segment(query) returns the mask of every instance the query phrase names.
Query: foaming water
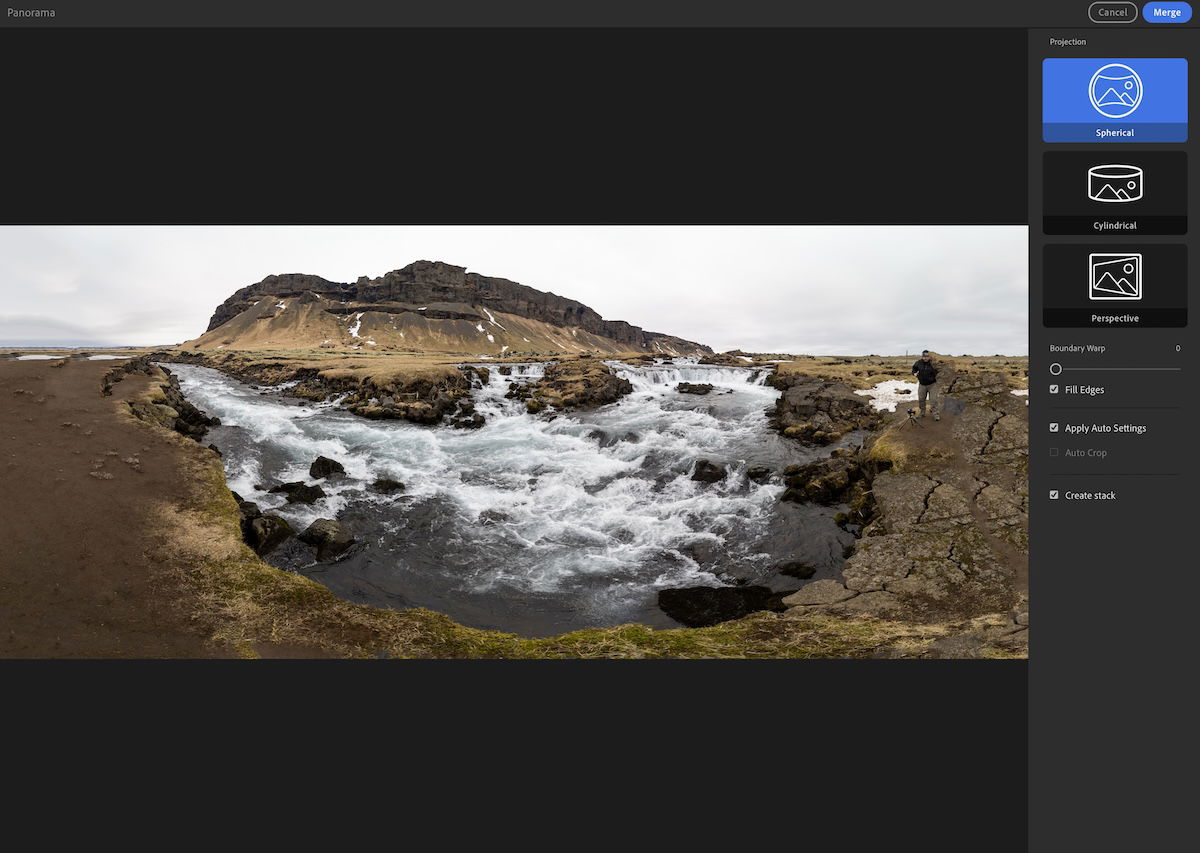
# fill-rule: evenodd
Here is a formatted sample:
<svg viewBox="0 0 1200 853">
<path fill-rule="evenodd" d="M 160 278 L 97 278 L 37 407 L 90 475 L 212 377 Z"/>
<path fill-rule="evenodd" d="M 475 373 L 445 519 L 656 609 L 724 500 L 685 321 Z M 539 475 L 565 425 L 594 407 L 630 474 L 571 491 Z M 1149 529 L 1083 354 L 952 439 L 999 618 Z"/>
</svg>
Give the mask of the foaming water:
<svg viewBox="0 0 1200 853">
<path fill-rule="evenodd" d="M 221 448 L 231 489 L 301 528 L 317 517 L 337 517 L 351 526 L 365 547 L 335 564 L 292 565 L 350 600 L 392 607 L 426 606 L 471 625 L 537 634 L 635 621 L 664 627 L 674 624 L 656 606 L 657 590 L 668 587 L 723 584 L 731 571 L 744 579 L 781 586 L 773 567 L 781 561 L 804 559 L 828 577 L 838 570 L 846 537 L 830 520 L 836 510 L 779 503 L 780 480 L 757 484 L 746 478 L 747 469 L 765 465 L 773 470 L 828 454 L 781 438 L 768 428 L 766 410 L 777 396 L 761 370 L 704 366 L 682 358 L 673 364 L 609 365 L 636 389 L 615 405 L 551 419 L 529 415 L 522 403 L 504 397 L 512 384 L 531 381 L 545 373 L 545 364 L 489 365 L 489 380 L 473 390 L 477 408 L 488 420 L 482 429 L 466 430 L 367 420 L 325 404 L 291 400 L 273 389 L 255 389 L 207 368 L 171 364 L 191 402 L 223 421 L 209 436 Z M 309 479 L 307 468 L 319 454 L 343 462 L 348 477 L 320 483 L 330 496 L 311 506 L 289 505 L 255 485 Z M 700 458 L 727 466 L 730 476 L 712 485 L 690 478 Z M 383 497 L 365 489 L 377 477 L 389 477 L 407 484 L 399 496 Z M 678 394 L 677 382 L 713 384 L 708 396 Z"/>
</svg>

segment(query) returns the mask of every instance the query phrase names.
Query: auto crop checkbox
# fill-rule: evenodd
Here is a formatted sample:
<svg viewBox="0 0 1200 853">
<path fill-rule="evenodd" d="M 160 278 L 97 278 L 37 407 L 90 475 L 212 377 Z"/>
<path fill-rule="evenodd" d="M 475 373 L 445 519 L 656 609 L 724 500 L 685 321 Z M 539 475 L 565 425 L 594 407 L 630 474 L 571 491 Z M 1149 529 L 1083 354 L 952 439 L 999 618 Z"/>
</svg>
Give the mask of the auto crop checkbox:
<svg viewBox="0 0 1200 853">
<path fill-rule="evenodd" d="M 1051 384 L 1049 387 L 1049 394 L 1059 394 L 1059 385 L 1055 384 Z"/>
<path fill-rule="evenodd" d="M 1051 500 L 1055 500 L 1059 499 L 1059 490 L 1049 490 L 1049 497 Z"/>
<path fill-rule="evenodd" d="M 1055 457 L 1059 456 L 1059 448 L 1055 447 L 1051 447 L 1049 450 L 1049 454 L 1051 457 Z"/>
<path fill-rule="evenodd" d="M 1055 422 L 1049 424 L 1049 429 L 1051 433 L 1057 433 L 1059 430 L 1059 424 Z"/>
</svg>

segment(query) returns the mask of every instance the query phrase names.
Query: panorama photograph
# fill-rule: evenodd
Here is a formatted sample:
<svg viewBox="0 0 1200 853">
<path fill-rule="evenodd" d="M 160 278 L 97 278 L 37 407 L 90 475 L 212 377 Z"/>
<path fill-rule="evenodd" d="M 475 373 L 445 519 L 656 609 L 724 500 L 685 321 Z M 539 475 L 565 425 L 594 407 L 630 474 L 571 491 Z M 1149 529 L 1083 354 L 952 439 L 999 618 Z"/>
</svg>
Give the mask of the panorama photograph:
<svg viewBox="0 0 1200 853">
<path fill-rule="evenodd" d="M 1026 227 L 650 227 L 0 226 L 0 438 L 10 501 L 0 520 L 0 657 L 21 658 L 1019 658 L 1028 656 L 1028 370 Z"/>
</svg>

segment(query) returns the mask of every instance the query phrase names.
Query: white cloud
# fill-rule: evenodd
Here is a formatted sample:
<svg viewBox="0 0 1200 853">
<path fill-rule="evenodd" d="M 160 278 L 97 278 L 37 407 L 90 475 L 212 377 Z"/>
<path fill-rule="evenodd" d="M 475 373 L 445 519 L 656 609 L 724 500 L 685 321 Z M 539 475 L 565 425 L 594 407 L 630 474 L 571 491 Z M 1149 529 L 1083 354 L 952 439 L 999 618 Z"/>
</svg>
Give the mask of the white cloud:
<svg viewBox="0 0 1200 853">
<path fill-rule="evenodd" d="M 273 273 L 307 272 L 340 282 L 376 276 L 419 259 L 441 260 L 579 300 L 607 317 L 710 344 L 716 349 L 843 354 L 898 353 L 928 348 L 947 353 L 1027 353 L 1026 229 L 1022 226 L 807 226 L 603 227 L 571 226 L 417 227 L 174 226 L 0 227 L 0 346 L 7 342 L 172 344 L 202 333 L 214 308 L 235 290 Z"/>
</svg>

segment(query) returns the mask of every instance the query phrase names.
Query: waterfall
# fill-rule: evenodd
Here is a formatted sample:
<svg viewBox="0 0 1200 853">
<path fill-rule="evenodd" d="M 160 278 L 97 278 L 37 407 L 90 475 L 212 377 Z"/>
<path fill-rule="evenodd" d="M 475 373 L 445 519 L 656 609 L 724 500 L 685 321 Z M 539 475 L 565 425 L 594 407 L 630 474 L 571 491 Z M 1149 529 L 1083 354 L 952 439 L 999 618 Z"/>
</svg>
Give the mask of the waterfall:
<svg viewBox="0 0 1200 853">
<path fill-rule="evenodd" d="M 697 364 L 697 359 L 678 359 L 671 363 L 636 366 L 617 361 L 605 362 L 614 374 L 630 382 L 636 391 L 651 391 L 683 382 L 697 384 L 709 384 L 721 387 L 763 386 L 769 373 L 762 369 Z"/>
</svg>

